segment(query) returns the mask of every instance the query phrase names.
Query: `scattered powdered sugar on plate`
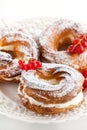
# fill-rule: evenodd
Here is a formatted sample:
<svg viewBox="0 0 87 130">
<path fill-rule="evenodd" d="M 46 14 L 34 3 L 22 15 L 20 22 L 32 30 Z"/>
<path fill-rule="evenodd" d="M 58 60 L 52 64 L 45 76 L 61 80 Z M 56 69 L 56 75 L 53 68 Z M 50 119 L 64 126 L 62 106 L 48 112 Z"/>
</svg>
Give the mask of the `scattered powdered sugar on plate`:
<svg viewBox="0 0 87 130">
<path fill-rule="evenodd" d="M 25 108 L 20 102 L 19 104 L 19 99 L 18 97 L 16 101 L 17 93 L 17 91 L 18 85 L 14 86 L 14 84 L 11 84 L 9 87 L 9 84 L 4 84 L 0 85 L 0 113 L 1 113 L 10 117 L 13 118 L 29 122 L 36 123 L 45 123 L 56 122 L 58 123 L 63 122 L 68 120 L 72 120 L 77 118 L 77 119 L 82 116 L 87 116 L 87 93 L 85 90 L 84 97 L 84 101 L 81 107 L 77 107 L 72 111 L 68 111 L 65 113 L 60 114 L 58 115 L 48 116 L 44 116 L 37 114 L 34 113 Z M 20 22 L 17 22 L 10 25 L 8 23 L 9 28 L 13 28 L 14 32 L 19 29 L 25 30 L 23 31 L 27 33 L 28 33 L 34 38 L 35 38 L 37 41 L 38 37 L 44 29 L 58 19 L 56 17 L 55 19 L 49 18 L 32 18 L 34 19 L 24 20 Z M 15 96 L 15 98 L 10 98 L 9 95 L 10 95 L 8 90 L 10 90 L 11 91 L 11 95 L 15 90 L 16 87 L 16 94 L 15 92 L 12 96 L 16 95 Z M 1 34 L 3 35 L 5 31 L 2 29 L 0 29 L 0 36 Z M 3 93 L 2 88 L 5 92 L 5 89 L 7 94 Z M 85 25 L 83 26 L 84 30 L 86 30 Z M 12 91 L 11 90 L 12 88 Z"/>
</svg>

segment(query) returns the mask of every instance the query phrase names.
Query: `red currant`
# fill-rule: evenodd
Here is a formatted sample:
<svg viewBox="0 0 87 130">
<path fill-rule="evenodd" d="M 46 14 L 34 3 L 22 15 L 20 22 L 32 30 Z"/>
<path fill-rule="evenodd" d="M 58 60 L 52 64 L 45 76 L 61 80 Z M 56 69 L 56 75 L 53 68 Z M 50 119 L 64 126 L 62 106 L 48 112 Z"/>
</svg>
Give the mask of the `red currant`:
<svg viewBox="0 0 87 130">
<path fill-rule="evenodd" d="M 78 48 L 74 47 L 72 54 L 77 53 L 77 49 Z"/>
<path fill-rule="evenodd" d="M 73 44 L 77 44 L 79 41 L 78 37 L 77 40 L 76 38 L 73 42 Z"/>
<path fill-rule="evenodd" d="M 33 60 L 28 60 L 30 61 L 26 64 L 23 60 L 19 60 L 18 62 L 20 67 L 22 70 L 27 70 L 25 71 L 29 70 L 33 70 L 41 67 L 42 65 L 43 64 L 39 61 Z"/>
<path fill-rule="evenodd" d="M 25 71 L 29 70 L 29 65 L 27 64 L 24 65 L 24 70 L 27 70 Z"/>
<path fill-rule="evenodd" d="M 30 63 L 33 69 L 37 68 L 37 66 L 36 61 L 31 61 Z"/>
<path fill-rule="evenodd" d="M 79 37 L 81 40 L 84 36 L 85 35 L 80 35 Z"/>
<path fill-rule="evenodd" d="M 82 41 L 81 44 L 83 47 L 87 47 L 87 42 L 86 41 Z"/>
<path fill-rule="evenodd" d="M 83 92 L 86 88 L 87 90 L 87 77 L 84 81 L 83 86 Z"/>
<path fill-rule="evenodd" d="M 23 60 L 19 60 L 18 62 L 21 69 L 24 69 L 24 61 Z"/>
<path fill-rule="evenodd" d="M 68 52 L 72 53 L 74 49 L 74 46 L 72 45 L 70 45 L 67 50 L 67 52 Z"/>
<path fill-rule="evenodd" d="M 43 64 L 39 61 L 36 61 L 37 67 L 38 68 L 40 68 L 42 65 Z"/>
<path fill-rule="evenodd" d="M 20 68 L 23 70 L 24 70 L 24 64 L 19 66 L 21 67 Z"/>
<path fill-rule="evenodd" d="M 83 69 L 81 72 L 84 77 L 87 78 L 87 70 Z"/>
<path fill-rule="evenodd" d="M 79 52 L 79 54 L 83 52 L 84 50 L 83 46 L 80 44 L 76 46 L 76 50 L 78 54 Z"/>
<path fill-rule="evenodd" d="M 86 34 L 83 38 L 84 41 L 87 41 L 87 36 Z"/>
<path fill-rule="evenodd" d="M 73 45 L 70 45 L 67 50 L 67 52 L 72 53 L 70 54 L 78 53 L 78 54 L 82 53 L 85 49 L 86 46 L 87 48 L 87 35 L 81 35 L 73 41 Z"/>
<path fill-rule="evenodd" d="M 24 64 L 24 61 L 22 60 L 20 60 L 18 61 L 19 65 Z"/>
</svg>

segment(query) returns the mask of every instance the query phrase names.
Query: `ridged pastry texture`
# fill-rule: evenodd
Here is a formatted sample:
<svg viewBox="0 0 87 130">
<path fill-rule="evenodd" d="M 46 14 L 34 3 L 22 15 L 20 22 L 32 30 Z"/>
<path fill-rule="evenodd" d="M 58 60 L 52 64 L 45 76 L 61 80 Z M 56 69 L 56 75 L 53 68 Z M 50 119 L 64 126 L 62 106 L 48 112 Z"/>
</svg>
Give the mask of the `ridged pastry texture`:
<svg viewBox="0 0 87 130">
<path fill-rule="evenodd" d="M 71 54 L 67 52 L 67 49 L 70 44 L 72 44 L 73 40 L 79 36 L 83 32 L 82 29 L 79 24 L 72 21 L 64 20 L 59 20 L 55 22 L 42 32 L 41 36 L 40 36 L 39 40 L 41 55 L 41 59 L 43 62 L 63 64 L 68 65 L 74 68 L 79 70 L 82 69 L 86 68 L 87 64 L 87 49 L 85 49 L 85 51 L 83 53 L 79 54 Z"/>
<path fill-rule="evenodd" d="M 3 81 L 10 81 L 17 80 L 15 81 L 19 80 L 21 72 L 21 69 L 19 68 L 18 61 L 20 59 L 24 60 L 28 60 L 30 58 L 37 59 L 39 58 L 39 54 L 38 47 L 36 43 L 29 35 L 24 32 L 19 30 L 14 31 L 13 29 L 6 28 L 2 30 L 0 36 L 0 61 L 1 59 L 0 68 L 0 80 Z"/>
<path fill-rule="evenodd" d="M 48 64 L 43 63 L 41 69 L 39 69 L 31 71 L 32 70 L 25 72 L 27 71 L 23 71 L 21 77 L 18 93 L 21 98 L 24 105 L 25 106 L 31 110 L 37 113 L 46 115 L 53 114 L 57 114 L 62 112 L 66 112 L 66 111 L 75 107 L 76 106 L 80 105 L 83 100 L 82 86 L 84 79 L 82 75 L 79 72 L 68 66 L 60 64 L 52 64 L 48 63 Z"/>
<path fill-rule="evenodd" d="M 7 81 L 5 82 L 9 81 L 7 82 L 14 81 L 18 81 L 19 80 L 19 76 L 21 73 L 21 69 L 19 68 L 18 61 L 16 59 L 12 59 L 12 56 L 9 54 L 5 52 L 0 51 L 0 82 L 3 82 Z"/>
<path fill-rule="evenodd" d="M 29 35 L 29 34 L 24 33 L 23 31 L 18 31 L 20 30 L 13 32 L 15 31 L 10 29 L 9 31 L 9 28 L 7 28 L 3 31 L 2 32 L 0 38 L 0 50 L 3 51 L 10 53 L 13 57 L 14 58 L 18 58 L 16 59 L 30 57 L 36 59 L 38 59 L 38 47 L 36 43 Z"/>
</svg>

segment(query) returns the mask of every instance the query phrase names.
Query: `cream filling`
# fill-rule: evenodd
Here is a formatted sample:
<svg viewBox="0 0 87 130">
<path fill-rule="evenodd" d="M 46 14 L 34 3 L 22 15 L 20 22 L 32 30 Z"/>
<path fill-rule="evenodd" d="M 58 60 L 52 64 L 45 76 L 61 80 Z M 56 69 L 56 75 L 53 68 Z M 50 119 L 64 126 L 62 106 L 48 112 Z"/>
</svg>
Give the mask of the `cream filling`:
<svg viewBox="0 0 87 130">
<path fill-rule="evenodd" d="M 48 83 L 52 85 L 54 85 L 58 84 L 59 80 L 58 82 L 58 79 L 54 79 L 46 80 L 42 79 L 40 80 Z M 39 78 L 39 76 L 37 75 L 34 76 L 37 78 Z"/>
<path fill-rule="evenodd" d="M 83 95 L 82 90 L 75 98 L 65 103 L 55 104 L 45 104 L 36 100 L 31 97 L 30 97 L 24 93 L 24 97 L 30 100 L 28 101 L 32 104 L 34 104 L 38 106 L 45 107 L 53 107 L 60 108 L 64 108 L 68 107 L 72 105 L 75 106 L 73 105 L 78 105 L 83 99 Z"/>
<path fill-rule="evenodd" d="M 14 80 L 19 80 L 20 79 L 20 75 L 16 76 L 11 78 L 12 77 L 8 78 L 3 77 L 1 78 L 7 81 L 10 81 L 16 79 Z"/>
<path fill-rule="evenodd" d="M 9 46 L 4 46 L 0 47 L 0 50 L 11 51 L 13 51 L 14 50 L 12 45 L 7 45 Z"/>
</svg>

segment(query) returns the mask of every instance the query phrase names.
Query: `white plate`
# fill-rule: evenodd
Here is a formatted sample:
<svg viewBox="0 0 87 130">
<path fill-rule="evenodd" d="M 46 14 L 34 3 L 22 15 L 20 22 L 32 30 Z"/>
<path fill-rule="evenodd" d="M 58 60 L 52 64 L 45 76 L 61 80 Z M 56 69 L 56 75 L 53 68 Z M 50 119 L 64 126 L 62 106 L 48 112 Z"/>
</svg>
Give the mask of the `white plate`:
<svg viewBox="0 0 87 130">
<path fill-rule="evenodd" d="M 63 122 L 69 120 L 78 119 L 79 117 L 87 115 L 87 95 L 85 92 L 84 97 L 85 100 L 81 107 L 77 108 L 76 108 L 72 111 L 68 111 L 68 112 L 63 114 L 52 116 L 42 116 L 38 114 L 36 114 L 30 111 L 24 107 L 23 106 L 20 101 L 20 97 L 19 99 L 17 92 L 18 86 L 18 84 L 14 83 L 0 83 L 0 113 L 1 113 L 10 117 L 13 118 L 29 122 L 34 123 L 49 123 L 53 122 L 58 123 Z M 44 29 L 54 21 L 57 19 L 45 18 L 46 19 L 34 18 L 36 19 L 25 20 L 21 22 L 16 22 L 18 23 L 13 24 L 14 29 L 23 28 L 23 30 L 28 31 L 32 37 L 36 38 L 37 41 L 37 38 L 40 34 L 43 29 Z"/>
</svg>

